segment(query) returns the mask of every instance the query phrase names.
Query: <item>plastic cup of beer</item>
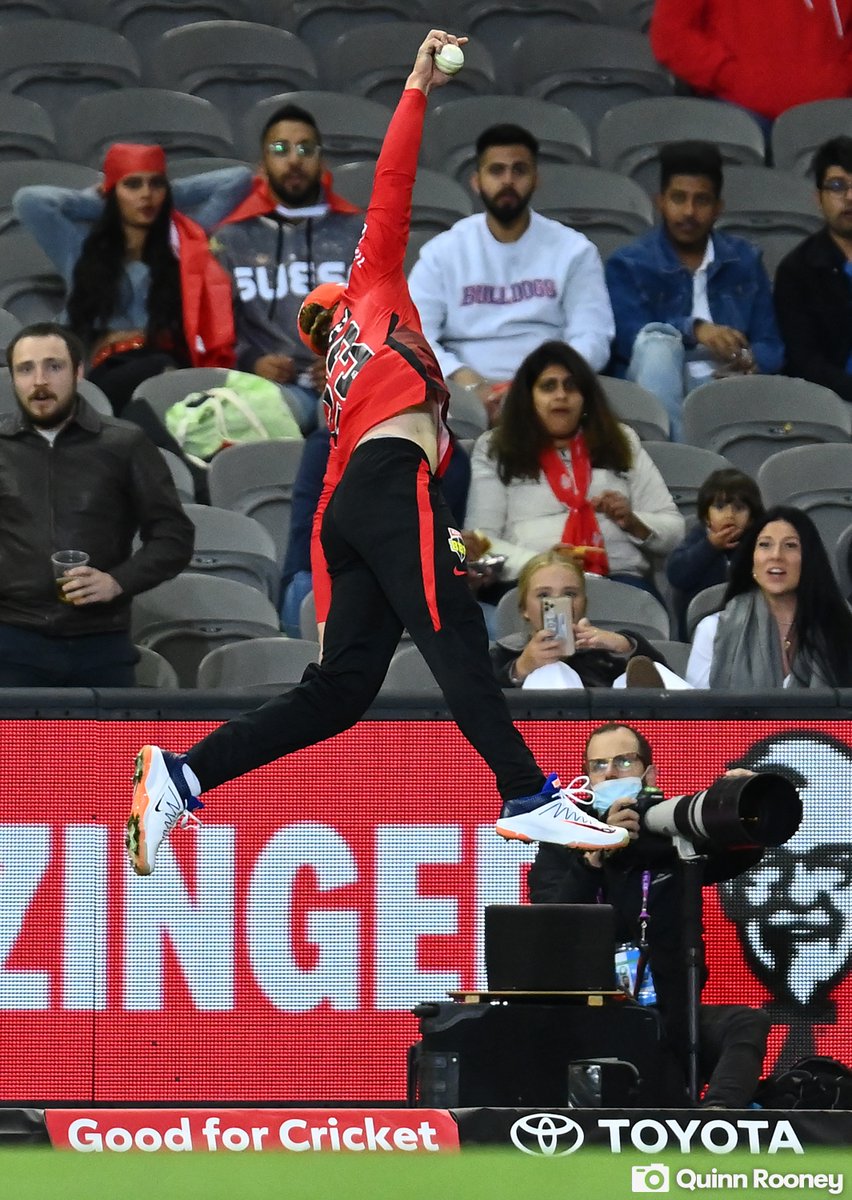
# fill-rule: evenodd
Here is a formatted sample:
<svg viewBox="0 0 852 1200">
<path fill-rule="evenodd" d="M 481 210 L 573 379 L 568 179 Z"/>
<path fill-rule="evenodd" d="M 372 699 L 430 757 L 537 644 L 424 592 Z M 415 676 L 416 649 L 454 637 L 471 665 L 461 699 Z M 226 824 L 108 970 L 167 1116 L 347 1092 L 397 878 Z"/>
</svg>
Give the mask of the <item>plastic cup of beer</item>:
<svg viewBox="0 0 852 1200">
<path fill-rule="evenodd" d="M 51 557 L 58 599 L 62 602 L 68 604 L 73 604 L 73 600 L 66 595 L 63 588 L 64 583 L 68 582 L 68 572 L 72 567 L 86 566 L 89 562 L 89 555 L 85 552 L 77 550 L 62 550 L 54 553 Z"/>
</svg>

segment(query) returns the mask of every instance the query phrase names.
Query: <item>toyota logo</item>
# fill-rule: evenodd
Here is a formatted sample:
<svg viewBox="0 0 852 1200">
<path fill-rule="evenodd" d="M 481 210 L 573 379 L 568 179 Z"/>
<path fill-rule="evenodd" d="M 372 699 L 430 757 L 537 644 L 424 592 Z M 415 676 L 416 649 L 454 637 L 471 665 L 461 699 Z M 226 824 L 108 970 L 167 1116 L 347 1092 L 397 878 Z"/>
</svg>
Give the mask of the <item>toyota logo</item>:
<svg viewBox="0 0 852 1200">
<path fill-rule="evenodd" d="M 581 1126 L 574 1120 L 561 1114 L 551 1113 L 537 1113 L 522 1117 L 513 1124 L 510 1131 L 511 1140 L 518 1149 L 527 1154 L 549 1156 L 561 1156 L 571 1154 L 583 1144 L 584 1136 Z"/>
</svg>

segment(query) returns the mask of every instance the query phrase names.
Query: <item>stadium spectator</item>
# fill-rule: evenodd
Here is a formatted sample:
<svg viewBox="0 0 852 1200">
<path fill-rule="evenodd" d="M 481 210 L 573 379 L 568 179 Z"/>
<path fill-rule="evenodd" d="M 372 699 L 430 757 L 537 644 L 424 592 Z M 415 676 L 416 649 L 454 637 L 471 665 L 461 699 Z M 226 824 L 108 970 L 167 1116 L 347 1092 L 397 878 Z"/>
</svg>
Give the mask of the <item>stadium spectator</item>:
<svg viewBox="0 0 852 1200">
<path fill-rule="evenodd" d="M 763 0 L 656 0 L 650 27 L 651 46 L 658 61 L 699 93 L 737 104 L 762 119 L 764 127 L 788 108 L 811 101 L 852 95 L 852 8 L 847 0 L 782 0 L 769 10 Z"/>
<path fill-rule="evenodd" d="M 565 673 L 566 683 L 575 672 L 577 678 L 574 686 L 591 687 L 611 686 L 614 680 L 624 673 L 629 662 L 638 655 L 660 662 L 661 657 L 643 636 L 627 628 L 615 631 L 596 628 L 586 615 L 587 599 L 583 567 L 566 557 L 563 551 L 554 549 L 535 556 L 526 563 L 519 576 L 517 588 L 518 607 L 526 624 L 525 632 L 506 635 L 495 642 L 491 649 L 491 657 L 498 680 L 505 687 L 521 687 L 529 676 L 540 668 L 559 663 L 571 670 Z M 543 628 L 542 599 L 546 597 L 570 597 L 572 604 L 574 649 L 567 653 L 557 637 Z"/>
<path fill-rule="evenodd" d="M 211 241 L 213 252 L 231 277 L 237 338 L 237 367 L 285 385 L 303 433 L 317 425 L 319 396 L 325 384 L 325 361 L 309 353 L 296 334 L 298 309 L 305 295 L 320 283 L 346 281 L 364 220 L 358 209 L 332 191 L 332 177 L 323 160 L 322 138 L 312 114 L 292 104 L 277 109 L 266 122 L 261 135 L 261 164 L 249 196 L 220 224 Z"/>
<path fill-rule="evenodd" d="M 812 167 L 817 190 L 817 199 L 825 221 L 822 229 L 806 238 L 785 257 L 777 268 L 774 289 L 777 317 L 786 348 L 785 373 L 831 388 L 846 401 L 852 401 L 852 137 L 840 136 L 824 143 L 815 154 Z"/>
<path fill-rule="evenodd" d="M 743 239 L 713 230 L 722 208 L 722 159 L 717 147 L 704 141 L 668 143 L 660 152 L 661 179 L 657 205 L 662 223 L 638 240 L 616 251 L 607 262 L 606 275 L 616 321 L 614 364 L 617 373 L 635 381 L 659 397 L 670 415 L 672 441 L 682 441 L 682 407 L 685 394 L 708 379 L 725 374 L 774 373 L 782 366 L 783 348 L 775 323 L 770 284 L 757 249 Z"/>
<path fill-rule="evenodd" d="M 684 522 L 660 474 L 634 432 L 614 419 L 599 380 L 588 364 L 575 350 L 561 342 L 546 342 L 523 361 L 507 393 L 500 425 L 478 438 L 473 451 L 467 514 L 469 559 L 477 559 L 484 540 L 489 553 L 506 556 L 504 579 L 516 579 L 527 560 L 557 544 L 572 548 L 586 569 L 654 592 L 651 581 L 652 559 L 666 554 L 684 534 Z"/>
<path fill-rule="evenodd" d="M 671 551 L 666 563 L 667 578 L 677 591 L 675 606 L 677 610 L 680 636 L 686 639 L 685 612 L 693 597 L 707 588 L 726 582 L 732 557 L 747 526 L 763 515 L 764 507 L 758 486 L 752 478 L 736 468 L 725 468 L 712 472 L 702 483 L 697 496 L 696 521 L 680 544 Z"/>
<path fill-rule="evenodd" d="M 493 420 L 507 385 L 523 359 L 544 340 L 565 340 L 598 371 L 607 364 L 614 327 L 599 251 L 583 234 L 538 214 L 530 207 L 537 183 L 538 142 L 530 132 L 516 125 L 506 124 L 488 127 L 476 141 L 477 165 L 470 183 L 486 211 L 463 219 L 425 244 L 410 274 L 411 295 L 421 314 L 424 332 L 435 351 L 444 376 L 475 394 Z"/>
<path fill-rule="evenodd" d="M 696 628 L 685 678 L 693 686 L 755 691 L 778 687 L 815 688 L 852 687 L 852 614 L 843 598 L 817 528 L 807 514 L 789 506 L 775 506 L 746 529 L 733 562 L 722 611 L 706 616 Z"/>
<path fill-rule="evenodd" d="M 92 687 L 133 686 L 137 654 L 129 635 L 131 597 L 179 574 L 189 561 L 193 546 L 193 525 L 184 513 L 162 455 L 135 425 L 98 415 L 75 391 L 81 374 L 82 347 L 75 335 L 54 323 L 25 326 L 9 343 L 7 357 L 19 411 L 0 417 L 0 477 L 4 480 L 0 522 L 0 687 L 47 686 Z M 66 549 L 88 553 L 89 564 L 71 567 L 55 582 L 51 556 Z M 142 545 L 133 548 L 137 533 Z"/>
<path fill-rule="evenodd" d="M 167 369 L 191 366 L 233 366 L 234 333 L 229 281 L 208 250 L 206 233 L 246 194 L 251 176 L 247 169 L 236 167 L 168 182 L 164 150 L 159 146 L 116 143 L 106 152 L 101 185 L 81 190 L 42 185 L 20 188 L 13 198 L 14 214 L 38 241 L 65 280 L 68 290 L 65 321 L 82 341 L 89 361 L 88 378 L 103 390 L 119 414 L 140 382 Z"/>
</svg>

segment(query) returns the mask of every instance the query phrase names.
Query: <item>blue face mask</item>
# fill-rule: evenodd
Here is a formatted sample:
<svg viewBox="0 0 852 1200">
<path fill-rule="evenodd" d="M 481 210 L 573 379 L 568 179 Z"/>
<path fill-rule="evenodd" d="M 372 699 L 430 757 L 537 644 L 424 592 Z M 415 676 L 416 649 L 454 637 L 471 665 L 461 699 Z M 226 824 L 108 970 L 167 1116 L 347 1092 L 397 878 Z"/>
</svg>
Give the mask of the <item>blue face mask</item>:
<svg viewBox="0 0 852 1200">
<path fill-rule="evenodd" d="M 642 778 L 629 776 L 624 778 L 607 779 L 594 785 L 590 789 L 593 795 L 592 805 L 596 813 L 601 814 L 606 813 L 614 802 L 619 799 L 635 799 L 645 784 Z"/>
</svg>

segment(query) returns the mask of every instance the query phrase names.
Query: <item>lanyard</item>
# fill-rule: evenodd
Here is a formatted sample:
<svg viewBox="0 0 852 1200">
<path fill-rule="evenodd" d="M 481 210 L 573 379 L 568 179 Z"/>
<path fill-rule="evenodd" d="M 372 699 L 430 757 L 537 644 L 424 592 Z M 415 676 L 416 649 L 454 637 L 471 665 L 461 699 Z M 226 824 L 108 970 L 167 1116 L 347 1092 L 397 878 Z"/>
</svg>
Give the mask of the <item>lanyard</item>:
<svg viewBox="0 0 852 1200">
<path fill-rule="evenodd" d="M 647 950 L 648 946 L 647 939 L 647 927 L 651 917 L 647 907 L 651 880 L 651 871 L 646 869 L 642 871 L 641 882 L 641 909 L 639 915 L 639 938 L 638 945 L 641 950 Z M 596 896 L 596 903 L 604 903 L 603 887 L 599 887 Z"/>
<path fill-rule="evenodd" d="M 641 951 L 646 951 L 648 947 L 647 936 L 647 928 L 650 917 L 648 910 L 648 899 L 651 880 L 651 870 L 645 869 L 642 873 L 641 885 L 642 891 L 642 905 L 639 916 L 639 947 Z"/>
</svg>

